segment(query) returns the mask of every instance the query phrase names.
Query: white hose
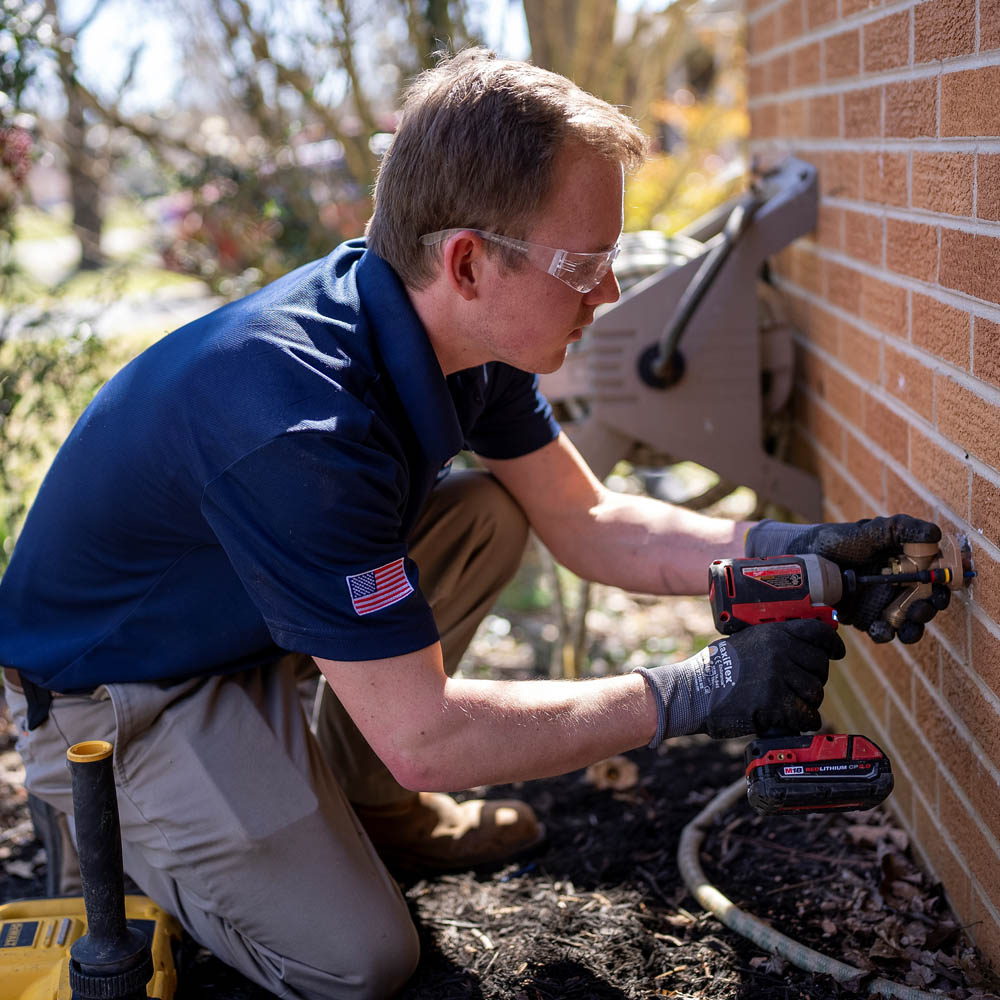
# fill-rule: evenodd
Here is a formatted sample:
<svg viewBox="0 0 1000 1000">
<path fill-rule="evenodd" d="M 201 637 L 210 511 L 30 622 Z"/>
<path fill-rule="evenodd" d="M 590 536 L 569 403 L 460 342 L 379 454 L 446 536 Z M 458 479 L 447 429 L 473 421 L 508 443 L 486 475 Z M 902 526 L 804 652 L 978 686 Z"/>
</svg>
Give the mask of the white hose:
<svg viewBox="0 0 1000 1000">
<path fill-rule="evenodd" d="M 686 886 L 699 903 L 727 926 L 770 952 L 786 959 L 796 966 L 807 971 L 830 975 L 839 982 L 855 980 L 866 975 L 865 971 L 828 957 L 793 940 L 741 909 L 708 882 L 700 865 L 699 852 L 707 830 L 715 820 L 729 809 L 746 793 L 745 777 L 740 778 L 722 790 L 683 830 L 677 854 L 678 865 Z M 866 986 L 871 992 L 904 1000 L 942 1000 L 942 993 L 923 991 L 878 977 Z"/>
</svg>

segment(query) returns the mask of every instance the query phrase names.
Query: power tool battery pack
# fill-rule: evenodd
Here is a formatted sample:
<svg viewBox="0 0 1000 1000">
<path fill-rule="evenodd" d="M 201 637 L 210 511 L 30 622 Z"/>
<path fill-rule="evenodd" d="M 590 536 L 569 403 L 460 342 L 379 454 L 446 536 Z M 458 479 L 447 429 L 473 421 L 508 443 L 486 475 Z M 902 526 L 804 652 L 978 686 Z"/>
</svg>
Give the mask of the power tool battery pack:
<svg viewBox="0 0 1000 1000">
<path fill-rule="evenodd" d="M 818 734 L 814 735 L 760 737 L 750 742 L 745 751 L 746 777 L 749 803 L 762 815 L 799 811 L 840 811 L 869 809 L 884 801 L 892 790 L 894 781 L 889 758 L 876 744 L 865 736 L 842 734 Z"/>
</svg>

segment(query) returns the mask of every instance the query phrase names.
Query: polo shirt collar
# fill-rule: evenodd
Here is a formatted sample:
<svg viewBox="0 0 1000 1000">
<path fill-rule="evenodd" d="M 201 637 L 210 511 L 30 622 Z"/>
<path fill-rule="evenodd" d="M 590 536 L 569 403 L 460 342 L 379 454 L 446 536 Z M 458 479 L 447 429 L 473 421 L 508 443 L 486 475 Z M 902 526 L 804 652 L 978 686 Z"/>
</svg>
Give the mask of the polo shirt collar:
<svg viewBox="0 0 1000 1000">
<path fill-rule="evenodd" d="M 464 435 L 445 377 L 423 326 L 401 281 L 388 263 L 370 250 L 366 250 L 357 265 L 356 272 L 360 300 L 384 363 L 423 449 L 431 461 L 439 467 L 455 456 L 463 447 Z"/>
</svg>

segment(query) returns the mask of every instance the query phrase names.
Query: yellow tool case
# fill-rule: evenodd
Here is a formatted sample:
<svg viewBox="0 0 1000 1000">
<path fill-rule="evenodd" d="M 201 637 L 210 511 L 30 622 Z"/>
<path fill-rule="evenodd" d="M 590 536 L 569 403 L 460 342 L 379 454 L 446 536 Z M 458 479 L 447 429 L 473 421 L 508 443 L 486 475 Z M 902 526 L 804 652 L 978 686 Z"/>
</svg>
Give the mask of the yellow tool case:
<svg viewBox="0 0 1000 1000">
<path fill-rule="evenodd" d="M 6 1000 L 72 1000 L 69 980 L 70 946 L 87 932 L 87 918 L 83 897 L 63 897 L 9 902 L 0 906 L 0 995 Z M 125 915 L 128 925 L 145 933 L 151 940 L 153 975 L 146 988 L 147 996 L 159 1000 L 173 1000 L 177 979 L 173 947 L 180 940 L 181 930 L 177 921 L 144 895 L 125 895 Z"/>
</svg>

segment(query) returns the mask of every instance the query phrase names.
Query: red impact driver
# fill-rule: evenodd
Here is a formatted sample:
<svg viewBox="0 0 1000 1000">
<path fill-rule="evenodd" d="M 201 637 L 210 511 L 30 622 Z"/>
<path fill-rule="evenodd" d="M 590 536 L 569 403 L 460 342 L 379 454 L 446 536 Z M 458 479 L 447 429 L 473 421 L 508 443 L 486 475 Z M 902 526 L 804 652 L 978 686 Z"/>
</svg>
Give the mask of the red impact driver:
<svg viewBox="0 0 1000 1000">
<path fill-rule="evenodd" d="M 836 605 L 846 593 L 862 588 L 889 583 L 901 589 L 883 613 L 883 619 L 896 629 L 904 622 L 912 601 L 929 598 L 936 583 L 959 591 L 974 575 L 968 541 L 963 535 L 947 535 L 938 543 L 908 543 L 880 574 L 859 575 L 815 554 L 717 560 L 709 568 L 709 597 L 717 630 L 726 635 L 760 623 L 816 618 L 837 628 Z M 761 735 L 749 744 L 745 754 L 748 800 L 761 815 L 793 811 L 838 811 L 871 808 L 884 800 L 892 791 L 893 779 L 889 758 L 874 742 L 864 736 L 841 734 L 772 734 Z"/>
</svg>

